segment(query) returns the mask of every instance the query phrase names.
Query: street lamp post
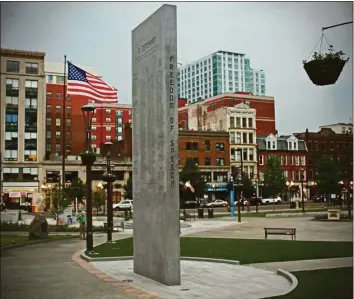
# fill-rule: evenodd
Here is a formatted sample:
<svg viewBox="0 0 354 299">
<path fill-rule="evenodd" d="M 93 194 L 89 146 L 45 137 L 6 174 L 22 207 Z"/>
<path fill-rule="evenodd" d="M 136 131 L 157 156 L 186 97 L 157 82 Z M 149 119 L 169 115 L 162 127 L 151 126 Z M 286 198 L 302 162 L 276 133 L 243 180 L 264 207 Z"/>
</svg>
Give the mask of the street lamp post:
<svg viewBox="0 0 354 299">
<path fill-rule="evenodd" d="M 89 252 L 93 252 L 93 242 L 92 219 L 92 184 L 91 169 L 96 159 L 96 155 L 92 151 L 91 140 L 92 118 L 96 108 L 92 104 L 88 104 L 81 107 L 81 109 L 83 114 L 85 123 L 85 152 L 81 154 L 82 164 L 86 166 L 86 174 L 87 196 L 86 210 L 87 218 L 87 228 L 86 251 Z"/>
<path fill-rule="evenodd" d="M 107 169 L 106 173 L 103 174 L 103 180 L 108 183 L 107 184 L 107 243 L 112 243 L 113 221 L 113 182 L 115 181 L 115 177 L 111 171 L 110 158 L 110 149 L 112 145 L 112 143 L 110 142 L 106 142 L 105 145 L 107 151 L 106 155 L 107 161 Z"/>
<path fill-rule="evenodd" d="M 241 166 L 241 186 L 240 195 L 238 199 L 238 222 L 241 222 L 241 202 L 243 202 L 243 178 L 244 174 L 243 169 L 243 149 L 239 148 L 238 147 L 237 152 L 241 153 L 240 154 Z"/>
<path fill-rule="evenodd" d="M 291 181 L 289 181 L 291 182 L 287 181 L 286 184 L 288 187 L 288 193 L 289 203 L 289 207 L 292 208 L 291 193 L 291 187 L 293 186 L 293 182 Z"/>
<path fill-rule="evenodd" d="M 303 188 L 304 173 L 304 169 L 302 167 L 300 170 L 301 186 L 301 193 L 302 209 L 302 213 L 305 213 L 304 199 Z"/>
</svg>

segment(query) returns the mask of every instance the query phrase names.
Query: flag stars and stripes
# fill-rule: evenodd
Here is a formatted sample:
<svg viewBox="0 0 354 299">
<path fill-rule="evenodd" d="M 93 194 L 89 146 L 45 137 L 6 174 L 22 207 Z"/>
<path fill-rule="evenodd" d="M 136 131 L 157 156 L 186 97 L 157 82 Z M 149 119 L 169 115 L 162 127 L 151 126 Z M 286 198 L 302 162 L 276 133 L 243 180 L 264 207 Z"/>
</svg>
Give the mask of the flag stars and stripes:
<svg viewBox="0 0 354 299">
<path fill-rule="evenodd" d="M 87 97 L 92 100 L 96 103 L 118 103 L 117 90 L 110 86 L 98 77 L 91 74 L 85 71 L 69 62 L 68 65 L 68 95 L 78 95 Z"/>
</svg>

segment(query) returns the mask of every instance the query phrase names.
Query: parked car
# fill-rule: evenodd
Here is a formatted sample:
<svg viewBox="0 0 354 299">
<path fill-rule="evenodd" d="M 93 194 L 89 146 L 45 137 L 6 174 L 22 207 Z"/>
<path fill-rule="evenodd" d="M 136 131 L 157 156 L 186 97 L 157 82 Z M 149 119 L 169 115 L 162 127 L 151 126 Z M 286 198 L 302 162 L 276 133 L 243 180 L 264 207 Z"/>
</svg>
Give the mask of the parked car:
<svg viewBox="0 0 354 299">
<path fill-rule="evenodd" d="M 195 201 L 187 201 L 181 204 L 181 209 L 193 209 L 197 207 L 197 202 Z"/>
<path fill-rule="evenodd" d="M 262 204 L 268 204 L 273 203 L 277 204 L 282 202 L 281 198 L 279 196 L 275 198 L 262 198 L 261 200 Z"/>
<path fill-rule="evenodd" d="M 213 202 L 207 204 L 206 206 L 209 207 L 225 207 L 229 204 L 227 202 L 223 200 L 218 199 Z"/>
<path fill-rule="evenodd" d="M 124 200 L 122 201 L 117 204 L 113 204 L 113 208 L 115 211 L 124 210 L 129 210 L 129 209 L 133 210 L 133 200 Z"/>
</svg>

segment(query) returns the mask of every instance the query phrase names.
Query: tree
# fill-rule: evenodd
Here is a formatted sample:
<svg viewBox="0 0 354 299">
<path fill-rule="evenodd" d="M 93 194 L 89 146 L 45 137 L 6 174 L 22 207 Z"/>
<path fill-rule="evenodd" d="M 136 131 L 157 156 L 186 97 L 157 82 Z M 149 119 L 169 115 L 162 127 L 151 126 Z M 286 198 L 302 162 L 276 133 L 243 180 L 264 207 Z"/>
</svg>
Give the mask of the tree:
<svg viewBox="0 0 354 299">
<path fill-rule="evenodd" d="M 323 156 L 317 163 L 316 172 L 317 170 L 316 178 L 317 186 L 321 193 L 328 197 L 332 193 L 338 193 L 340 189 L 339 183 L 340 179 L 340 174 L 339 169 L 337 164 L 331 157 L 327 156 Z M 327 203 L 329 202 L 327 199 Z"/>
<path fill-rule="evenodd" d="M 180 202 L 183 203 L 189 200 L 193 200 L 196 198 L 200 198 L 204 196 L 205 189 L 206 183 L 203 178 L 197 164 L 193 158 L 187 158 L 185 165 L 183 169 L 180 174 L 180 183 L 179 187 L 180 195 Z M 185 188 L 185 183 L 189 181 L 192 186 L 195 190 L 193 194 L 189 188 Z"/>
<path fill-rule="evenodd" d="M 98 211 L 100 210 L 102 206 L 105 206 L 107 197 L 106 194 L 107 193 L 103 190 L 98 190 L 100 191 L 95 191 L 93 195 L 93 205 L 96 209 L 96 215 L 98 215 Z"/>
<path fill-rule="evenodd" d="M 132 183 L 132 176 L 129 176 L 129 177 L 126 184 L 124 186 L 124 197 L 125 199 L 129 199 L 133 200 L 133 196 Z"/>
<path fill-rule="evenodd" d="M 264 192 L 267 196 L 274 197 L 279 195 L 286 187 L 286 181 L 283 170 L 282 171 L 280 157 L 275 155 L 271 155 L 268 159 L 266 164 L 266 168 L 264 172 Z"/>
<path fill-rule="evenodd" d="M 246 198 L 251 198 L 255 192 L 254 187 L 251 180 L 247 174 L 244 174 L 243 178 L 242 183 L 243 196 Z"/>
<path fill-rule="evenodd" d="M 57 222 L 57 226 L 58 224 L 58 216 L 63 213 L 65 208 L 69 206 L 71 203 L 70 199 L 68 199 L 65 195 L 65 191 L 57 187 L 59 186 L 56 186 L 51 190 L 53 198 L 52 196 L 53 201 L 52 202 L 53 204 L 51 208 L 51 212 L 56 216 Z M 64 191 L 64 196 L 62 196 L 62 192 Z"/>
<path fill-rule="evenodd" d="M 83 197 L 86 197 L 87 187 L 85 183 L 79 178 L 74 178 L 70 186 L 65 188 L 65 195 L 70 201 L 74 201 L 76 197 L 80 203 L 81 202 Z"/>
</svg>

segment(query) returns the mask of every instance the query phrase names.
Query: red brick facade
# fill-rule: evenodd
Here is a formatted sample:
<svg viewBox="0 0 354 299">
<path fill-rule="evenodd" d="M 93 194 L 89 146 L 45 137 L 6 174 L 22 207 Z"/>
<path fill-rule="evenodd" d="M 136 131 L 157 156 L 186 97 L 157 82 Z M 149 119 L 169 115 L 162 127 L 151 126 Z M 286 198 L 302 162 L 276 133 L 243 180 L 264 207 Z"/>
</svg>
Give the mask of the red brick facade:
<svg viewBox="0 0 354 299">
<path fill-rule="evenodd" d="M 192 108 L 193 106 L 198 104 L 206 107 L 207 112 L 213 111 L 222 107 L 232 107 L 240 103 L 245 102 L 249 102 L 250 108 L 256 109 L 256 117 L 257 135 L 275 134 L 276 130 L 275 117 L 275 107 L 274 98 L 270 97 L 265 97 L 255 96 L 251 94 L 237 92 L 233 94 L 223 94 L 201 102 L 183 107 L 179 108 L 178 119 L 179 127 L 185 129 L 188 127 L 188 109 Z"/>
</svg>

